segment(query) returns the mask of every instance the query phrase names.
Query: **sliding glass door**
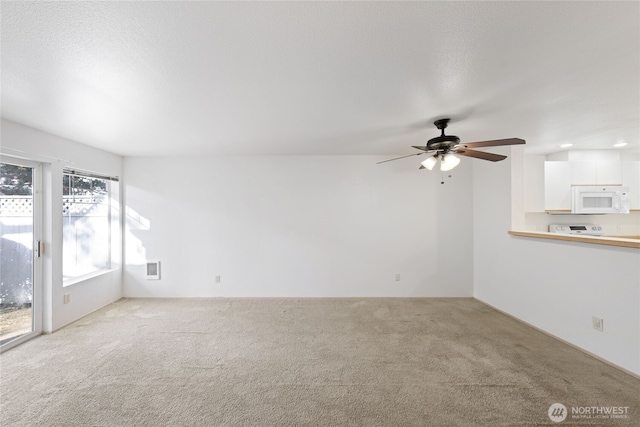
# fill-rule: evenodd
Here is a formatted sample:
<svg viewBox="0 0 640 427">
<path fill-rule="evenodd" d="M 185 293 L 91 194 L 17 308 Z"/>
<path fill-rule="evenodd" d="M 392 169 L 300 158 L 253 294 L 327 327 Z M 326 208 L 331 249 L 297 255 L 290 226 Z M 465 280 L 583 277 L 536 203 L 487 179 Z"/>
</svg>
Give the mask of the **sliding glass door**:
<svg viewBox="0 0 640 427">
<path fill-rule="evenodd" d="M 43 247 L 39 240 L 40 227 L 39 200 L 40 164 L 2 157 L 0 161 L 0 350 L 4 350 L 41 333 L 42 327 L 40 272 L 41 257 Z"/>
</svg>

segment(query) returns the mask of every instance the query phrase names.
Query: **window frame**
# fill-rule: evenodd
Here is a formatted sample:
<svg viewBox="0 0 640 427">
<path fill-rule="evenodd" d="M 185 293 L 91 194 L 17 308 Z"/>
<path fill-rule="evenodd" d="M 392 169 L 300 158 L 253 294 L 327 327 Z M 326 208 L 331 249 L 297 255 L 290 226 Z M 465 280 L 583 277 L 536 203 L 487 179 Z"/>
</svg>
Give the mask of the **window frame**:
<svg viewBox="0 0 640 427">
<path fill-rule="evenodd" d="M 105 175 L 98 174 L 93 172 L 75 169 L 68 169 L 64 168 L 62 175 L 63 186 L 62 197 L 64 206 L 64 180 L 67 175 L 70 179 L 74 176 L 78 176 L 83 178 L 98 179 L 106 181 L 107 213 L 106 217 L 108 222 L 107 239 L 108 244 L 106 266 L 86 273 L 71 277 L 65 277 L 64 262 L 64 237 L 62 243 L 62 263 L 61 267 L 63 287 L 69 286 L 99 276 L 110 273 L 116 269 L 113 266 L 113 238 L 114 224 L 113 209 L 114 211 L 113 200 L 114 194 L 119 194 L 119 189 L 115 191 L 114 186 L 119 185 L 119 178 Z M 62 213 L 63 228 L 64 230 L 64 213 Z"/>
</svg>

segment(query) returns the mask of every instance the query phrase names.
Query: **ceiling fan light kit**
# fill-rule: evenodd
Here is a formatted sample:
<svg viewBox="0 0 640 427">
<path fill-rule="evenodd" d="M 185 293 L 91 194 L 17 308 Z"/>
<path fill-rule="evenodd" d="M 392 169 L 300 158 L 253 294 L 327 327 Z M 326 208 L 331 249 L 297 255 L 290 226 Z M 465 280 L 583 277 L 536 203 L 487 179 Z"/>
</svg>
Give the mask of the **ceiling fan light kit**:
<svg viewBox="0 0 640 427">
<path fill-rule="evenodd" d="M 450 154 L 447 154 L 442 157 L 441 166 L 441 171 L 448 171 L 454 168 L 459 164 L 461 160 L 453 154 L 449 153 Z"/>
<path fill-rule="evenodd" d="M 429 140 L 425 146 L 411 146 L 423 152 L 403 156 L 378 162 L 378 164 L 396 160 L 412 156 L 416 156 L 424 154 L 431 154 L 433 155 L 421 163 L 420 169 L 425 169 L 432 170 L 439 159 L 441 160 L 441 171 L 448 171 L 456 167 L 460 162 L 460 158 L 453 154 L 496 162 L 506 159 L 507 156 L 470 149 L 471 148 L 525 144 L 525 140 L 518 138 L 514 138 L 465 143 L 460 143 L 460 138 L 453 135 L 445 135 L 444 129 L 446 128 L 450 120 L 448 117 L 434 121 L 434 125 L 441 131 L 441 135 Z"/>
<path fill-rule="evenodd" d="M 438 160 L 438 156 L 436 155 L 431 157 L 430 157 L 422 162 L 421 163 L 426 169 L 431 170 L 433 169 Z"/>
</svg>

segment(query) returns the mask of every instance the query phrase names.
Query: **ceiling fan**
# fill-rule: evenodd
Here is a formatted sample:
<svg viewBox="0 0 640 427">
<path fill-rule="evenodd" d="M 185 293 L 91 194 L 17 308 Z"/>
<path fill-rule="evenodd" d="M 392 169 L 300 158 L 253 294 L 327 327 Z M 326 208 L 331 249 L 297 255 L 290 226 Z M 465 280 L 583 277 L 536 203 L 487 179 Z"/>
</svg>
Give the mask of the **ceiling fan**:
<svg viewBox="0 0 640 427">
<path fill-rule="evenodd" d="M 441 160 L 441 171 L 448 171 L 454 168 L 460 163 L 460 159 L 454 154 L 496 162 L 506 159 L 508 156 L 474 150 L 471 148 L 525 144 L 525 140 L 518 138 L 514 138 L 465 143 L 460 143 L 460 139 L 456 136 L 450 135 L 445 135 L 444 130 L 447 126 L 450 120 L 448 117 L 434 121 L 434 125 L 442 132 L 440 136 L 430 139 L 425 146 L 411 146 L 421 151 L 421 152 L 382 161 L 377 163 L 378 164 L 396 160 L 412 156 L 417 156 L 430 153 L 430 157 L 423 161 L 419 169 L 425 169 L 432 170 L 438 161 Z"/>
</svg>

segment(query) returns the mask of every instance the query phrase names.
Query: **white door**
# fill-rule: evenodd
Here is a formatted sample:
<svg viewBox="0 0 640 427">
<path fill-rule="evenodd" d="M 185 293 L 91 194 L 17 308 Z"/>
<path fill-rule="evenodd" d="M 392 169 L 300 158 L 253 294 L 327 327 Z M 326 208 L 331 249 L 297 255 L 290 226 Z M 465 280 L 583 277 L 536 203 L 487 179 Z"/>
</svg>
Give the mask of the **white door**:
<svg viewBox="0 0 640 427">
<path fill-rule="evenodd" d="M 0 157 L 0 315 L 0 352 L 40 334 L 42 330 L 42 311 L 41 258 L 43 246 L 40 242 L 41 237 L 41 164 L 7 157 Z"/>
</svg>

